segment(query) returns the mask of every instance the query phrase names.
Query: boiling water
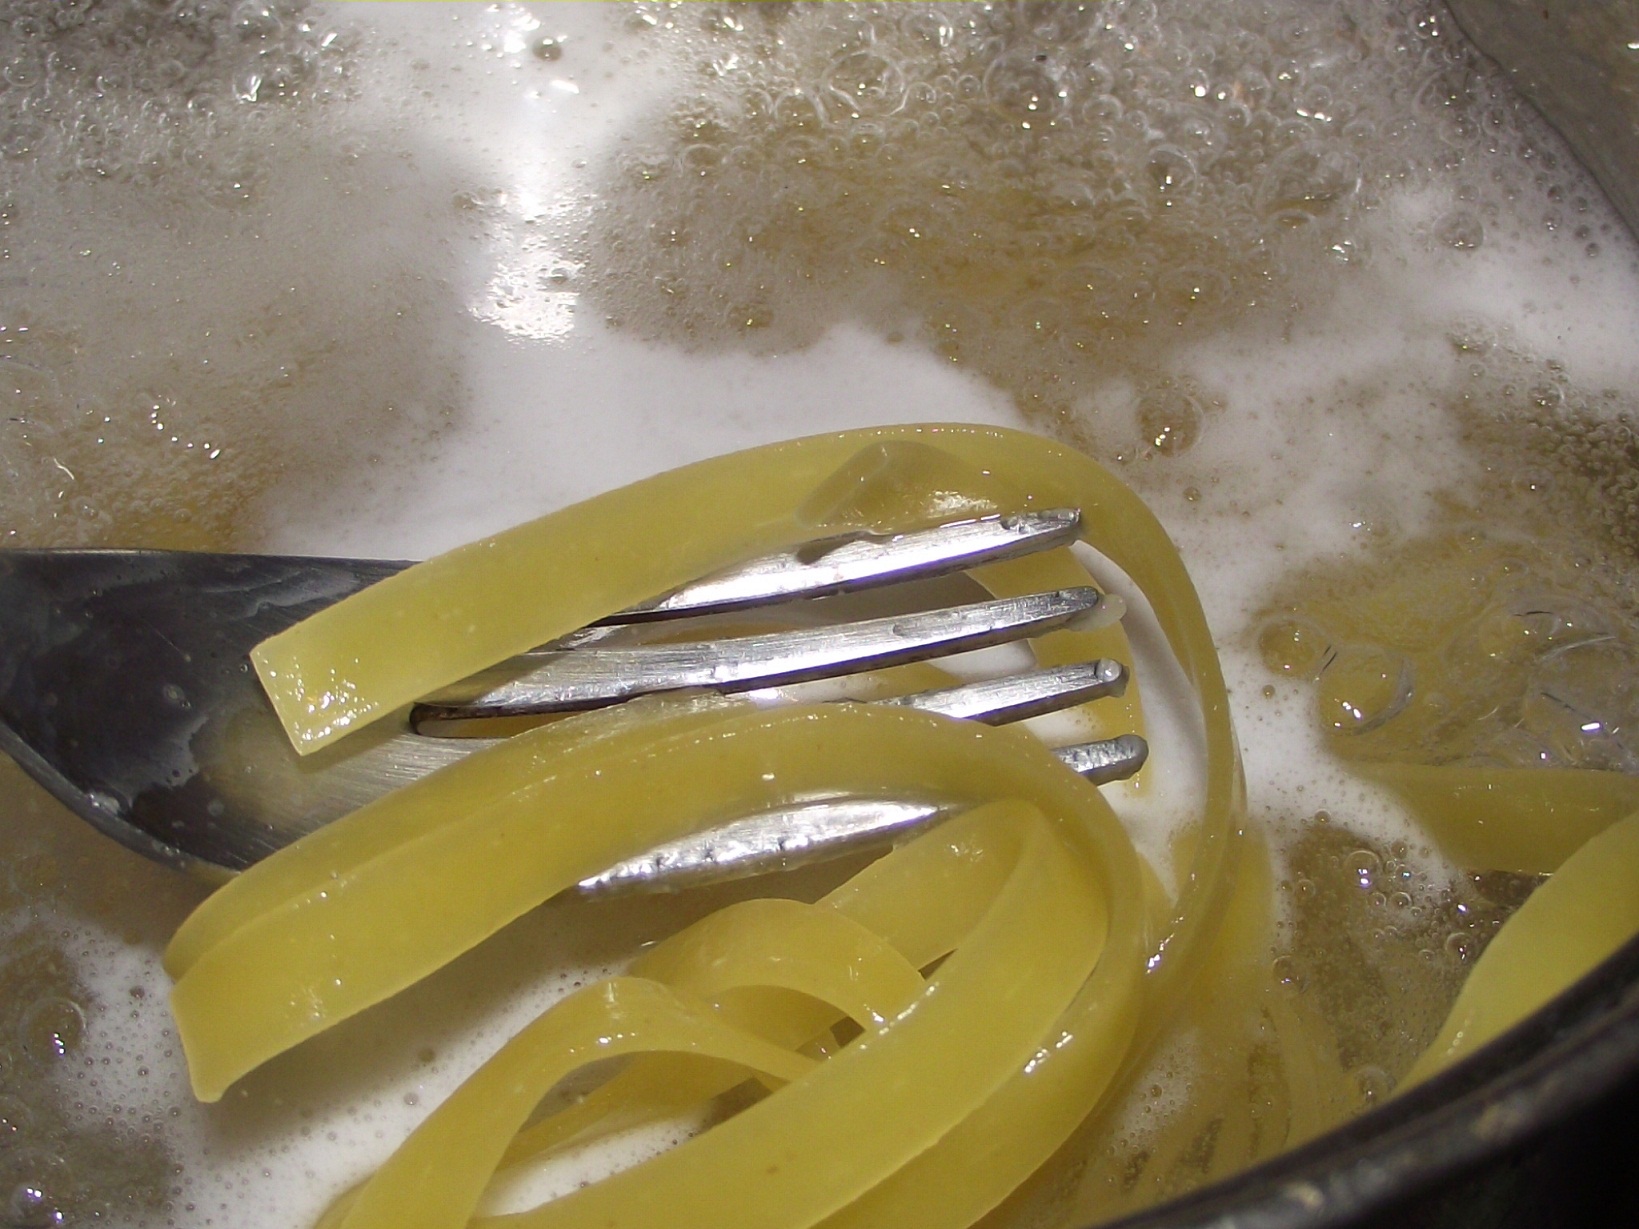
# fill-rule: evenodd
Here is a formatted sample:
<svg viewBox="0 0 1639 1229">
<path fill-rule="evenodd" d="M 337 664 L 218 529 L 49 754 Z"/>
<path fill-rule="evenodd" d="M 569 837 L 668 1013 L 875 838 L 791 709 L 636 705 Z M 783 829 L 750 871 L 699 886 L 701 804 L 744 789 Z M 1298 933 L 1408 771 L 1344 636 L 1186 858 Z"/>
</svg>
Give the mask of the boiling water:
<svg viewBox="0 0 1639 1229">
<path fill-rule="evenodd" d="M 1632 770 L 1639 450 L 1633 432 L 1639 276 L 1631 243 L 1562 151 L 1432 7 L 1408 3 L 787 6 L 322 5 L 15 0 L 3 6 L 0 124 L 0 528 L 7 544 L 222 545 L 405 557 L 434 551 L 664 467 L 761 441 L 878 421 L 960 419 L 1028 426 L 1085 447 L 1139 488 L 1183 547 L 1226 657 L 1255 810 L 1281 852 L 1280 977 L 1319 1000 L 1369 1102 L 1428 1041 L 1468 963 L 1530 884 L 1439 866 L 1396 810 L 1343 770 L 1347 759 L 1571 764 Z M 714 899 L 549 905 L 429 982 L 252 1075 L 209 1113 L 189 1103 L 156 952 L 201 891 L 85 832 L 8 766 L 0 771 L 6 954 L 0 977 L 0 1221 L 297 1227 L 384 1157 L 424 1113 L 540 1006 L 710 907 Z M 1145 849 L 1161 861 L 1188 781 L 1155 773 L 1149 792 L 1114 791 Z M 1158 765 L 1187 757 L 1191 734 L 1150 661 Z M 1188 1094 L 1187 1054 L 1153 1092 L 1133 1120 Z M 546 1177 L 570 1185 L 623 1158 L 603 1154 Z"/>
</svg>

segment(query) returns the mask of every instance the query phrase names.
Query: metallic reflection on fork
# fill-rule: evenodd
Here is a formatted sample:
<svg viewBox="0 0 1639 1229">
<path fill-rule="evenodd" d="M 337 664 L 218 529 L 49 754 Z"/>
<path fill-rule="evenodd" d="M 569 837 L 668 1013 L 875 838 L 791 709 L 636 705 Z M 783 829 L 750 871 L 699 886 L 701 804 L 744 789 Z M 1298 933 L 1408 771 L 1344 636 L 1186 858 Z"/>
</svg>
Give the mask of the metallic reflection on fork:
<svg viewBox="0 0 1639 1229">
<path fill-rule="evenodd" d="M 351 809 L 486 745 L 486 734 L 652 693 L 705 689 L 762 693 L 1011 642 L 1060 628 L 1100 626 L 1121 618 L 1122 603 L 1089 587 L 882 614 L 846 622 L 723 635 L 721 621 L 801 623 L 827 618 L 837 596 L 878 588 L 890 599 L 915 597 L 919 582 L 1068 543 L 1080 522 L 1073 510 L 976 519 L 888 537 L 861 535 L 815 542 L 727 570 L 484 672 L 319 755 L 299 760 L 285 741 L 245 659 L 254 643 L 403 567 L 402 563 L 147 551 L 0 551 L 0 746 L 75 812 L 132 848 L 163 861 L 208 871 L 241 869 Z M 898 837 L 947 813 L 950 805 L 928 800 L 818 799 L 730 824 L 623 864 L 583 884 L 585 892 L 673 888 L 795 865 Z M 1114 662 L 1043 669 L 888 700 L 963 719 L 997 722 L 1024 719 L 1122 692 L 1126 671 Z M 1142 739 L 1129 735 L 1057 750 L 1070 766 L 1099 783 L 1133 775 L 1147 755 Z M 706 638 L 677 642 L 678 629 L 704 622 Z"/>
</svg>

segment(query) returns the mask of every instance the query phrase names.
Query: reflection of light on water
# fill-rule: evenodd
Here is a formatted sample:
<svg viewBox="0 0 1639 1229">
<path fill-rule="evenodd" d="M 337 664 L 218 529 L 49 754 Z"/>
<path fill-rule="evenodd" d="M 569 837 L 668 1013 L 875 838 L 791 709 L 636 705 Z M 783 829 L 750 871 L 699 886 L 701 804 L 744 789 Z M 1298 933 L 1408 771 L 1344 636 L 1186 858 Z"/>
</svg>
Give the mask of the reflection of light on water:
<svg viewBox="0 0 1639 1229">
<path fill-rule="evenodd" d="M 549 282 L 563 263 L 550 251 L 541 253 L 539 259 L 526 259 L 498 269 L 486 288 L 485 297 L 472 306 L 473 315 L 482 322 L 495 324 L 514 336 L 536 340 L 563 340 L 573 328 L 577 292 L 541 289 L 542 283 Z"/>
<path fill-rule="evenodd" d="M 514 337 L 545 341 L 564 340 L 573 328 L 578 292 L 571 287 L 583 267 L 540 239 L 527 234 L 527 228 L 551 216 L 553 209 L 535 209 L 527 199 L 519 199 L 516 215 L 525 221 L 507 227 L 493 239 L 497 264 L 482 293 L 471 305 L 472 315 L 479 321 L 498 326 Z"/>
<path fill-rule="evenodd" d="M 578 294 L 572 284 L 582 268 L 549 243 L 543 234 L 556 221 L 571 219 L 578 204 L 572 195 L 562 195 L 562 168 L 539 154 L 541 124 L 555 129 L 566 120 L 566 113 L 557 111 L 557 104 L 573 101 L 582 93 L 581 86 L 564 74 L 524 93 L 526 109 L 518 130 L 509 136 L 533 156 L 507 164 L 514 181 L 482 203 L 495 209 L 489 245 L 494 267 L 470 307 L 471 315 L 480 322 L 496 325 L 513 337 L 539 341 L 561 341 L 572 332 Z M 503 55 L 550 60 L 562 55 L 563 36 L 543 38 L 542 22 L 525 11 L 506 14 L 492 46 Z"/>
<path fill-rule="evenodd" d="M 518 13 L 513 27 L 503 32 L 501 37 L 500 48 L 503 53 L 511 55 L 523 54 L 528 45 L 527 34 L 540 28 L 540 22 L 526 13 Z"/>
</svg>

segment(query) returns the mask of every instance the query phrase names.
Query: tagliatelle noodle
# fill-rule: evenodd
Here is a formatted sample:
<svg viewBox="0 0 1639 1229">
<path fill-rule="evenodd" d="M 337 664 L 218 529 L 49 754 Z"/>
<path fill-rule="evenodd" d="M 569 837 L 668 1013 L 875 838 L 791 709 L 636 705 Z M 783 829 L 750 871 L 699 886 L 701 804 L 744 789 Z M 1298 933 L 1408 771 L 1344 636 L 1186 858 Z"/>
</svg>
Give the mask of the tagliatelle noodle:
<svg viewBox="0 0 1639 1229">
<path fill-rule="evenodd" d="M 973 813 L 955 834 L 1008 868 L 1004 881 L 926 989 L 891 1021 L 866 1033 L 789 1086 L 669 1153 L 536 1210 L 503 1218 L 510 1225 L 601 1226 L 609 1224 L 706 1225 L 731 1220 L 746 1227 L 808 1224 L 890 1172 L 907 1156 L 933 1145 L 1031 1052 L 1098 957 L 1096 917 L 1097 883 L 1054 827 L 1018 804 L 1002 804 Z M 493 1156 L 521 1121 L 495 1113 L 491 1099 L 468 1084 L 437 1112 L 365 1189 L 341 1225 L 438 1227 L 465 1224 L 470 1201 L 441 1195 L 446 1141 L 482 1133 Z M 535 1078 L 532 1056 L 512 1053 L 511 1043 L 480 1074 L 504 1084 Z M 1065 939 L 1058 951 L 1042 951 L 1043 927 Z M 552 1081 L 544 1077 L 528 1091 L 538 1097 Z M 435 1167 L 417 1157 L 441 1158 Z"/>
<path fill-rule="evenodd" d="M 209 1096 L 255 1063 L 419 976 L 529 904 L 573 880 L 574 870 L 532 868 L 530 891 L 497 893 L 511 902 L 461 917 L 439 916 L 433 951 L 411 959 L 402 935 L 370 933 L 370 918 L 405 915 L 390 908 L 394 889 L 414 861 L 458 883 L 464 877 L 445 860 L 475 846 L 489 846 L 490 856 L 517 867 L 516 849 L 495 853 L 514 822 L 513 812 L 498 803 L 448 827 L 467 829 L 453 836 L 422 821 L 437 809 L 435 783 L 413 805 L 387 800 L 383 812 L 345 820 L 325 850 L 304 853 L 280 868 L 278 857 L 229 886 L 200 920 L 180 933 L 171 964 L 178 973 L 177 1008 L 199 1089 Z M 894 713 L 891 719 L 901 729 L 921 728 L 928 736 L 926 750 L 895 746 L 885 758 L 879 750 L 894 740 L 877 727 L 855 747 L 829 748 L 827 786 L 848 785 L 837 765 L 869 765 L 864 788 L 950 788 L 938 749 L 943 747 L 951 778 L 965 777 L 966 797 L 1017 796 L 1032 799 L 1067 788 L 1080 798 L 1048 810 L 1083 817 L 1059 825 L 1098 833 L 1110 921 L 1107 947 L 1070 1002 L 1060 1004 L 1059 1023 L 1032 1036 L 1035 1052 L 992 1072 L 999 1084 L 965 1080 L 965 1094 L 983 1101 L 982 1113 L 960 1116 L 935 1149 L 926 1145 L 898 1171 L 953 1165 L 963 1173 L 947 1209 L 928 1208 L 925 1187 L 918 1197 L 920 1212 L 950 1223 L 968 1221 L 1001 1198 L 1083 1117 L 1118 1065 L 1138 1022 L 1138 988 L 1148 954 L 1154 967 L 1175 967 L 1170 951 L 1158 961 L 1145 931 L 1138 860 L 1095 792 L 1034 752 L 1042 781 L 1020 779 L 1032 755 L 1023 736 L 954 728 L 951 723 Z M 896 529 L 919 520 L 948 519 L 953 510 L 992 511 L 987 494 L 962 488 L 989 463 L 1022 488 L 1026 505 L 1076 505 L 1088 511 L 1088 537 L 1142 584 L 1150 571 L 1164 628 L 1181 649 L 1180 656 L 1207 686 L 1209 722 L 1223 725 L 1221 737 L 1208 739 L 1216 755 L 1215 790 L 1220 812 L 1204 829 L 1190 894 L 1211 908 L 1213 861 L 1234 825 L 1230 812 L 1238 802 L 1238 779 L 1215 657 L 1191 589 L 1165 538 L 1143 506 L 1092 462 L 1033 437 L 960 428 L 859 433 L 767 449 L 735 459 L 740 476 L 763 465 L 782 471 L 825 452 L 830 484 L 795 482 L 787 471 L 777 485 L 785 498 L 789 537 L 811 536 L 816 528 L 834 532 L 841 522 Z M 633 760 L 653 756 L 655 746 L 709 745 L 715 781 L 760 779 L 763 774 L 724 772 L 717 750 L 733 743 L 724 731 L 740 720 L 761 746 L 798 723 L 882 727 L 884 715 L 833 709 L 823 713 L 731 716 L 693 712 L 665 717 L 638 736 L 540 734 L 540 742 L 558 741 L 553 790 L 576 775 L 576 785 L 640 779 Z M 888 1207 L 905 1197 L 874 1157 L 858 1191 Z M 323 953 L 326 935 L 345 935 L 358 960 L 331 950 L 301 971 L 290 964 L 315 942 Z M 982 1151 L 1003 1150 L 991 1165 L 976 1165 L 960 1137 L 974 1123 L 989 1140 Z M 649 517 L 643 534 L 645 558 L 667 557 L 668 544 L 649 531 L 667 519 Z M 1043 454 L 1060 459 L 1062 471 L 1038 491 L 1032 470 Z M 212 1042 L 269 1019 L 252 1041 L 232 1040 L 232 1055 L 212 1051 Z M 664 585 L 641 579 L 605 603 L 625 605 Z M 532 739 L 527 735 L 485 754 L 529 758 Z M 909 751 L 920 761 L 910 780 L 896 784 L 892 769 Z M 976 455 L 968 462 L 926 445 L 927 440 L 964 445 Z M 622 834 L 637 849 L 664 837 L 653 829 Z M 666 765 L 667 804 L 676 818 L 676 764 Z M 742 555 L 743 508 L 731 517 L 737 543 L 724 556 Z M 816 1206 L 782 1207 L 781 1216 L 809 1222 Z M 246 983 L 247 968 L 252 980 L 273 974 L 278 985 L 259 994 Z M 677 824 L 696 827 L 707 820 L 685 806 Z M 722 1127 L 695 1142 L 728 1148 Z M 1003 441 L 1020 454 L 1001 464 L 993 453 Z M 777 785 L 790 790 L 801 768 L 793 762 Z M 530 629 L 529 643 L 554 634 L 550 622 Z M 1125 560 L 1118 538 L 1136 531 L 1141 541 L 1128 545 Z M 743 806 L 752 798 L 722 798 L 718 788 L 717 805 Z M 423 677 L 409 685 L 413 693 L 439 685 Z M 1039 1123 L 1033 1130 L 1013 1130 L 1021 1115 Z M 668 743 L 664 727 L 674 720 L 683 729 Z M 416 853 L 395 858 L 407 834 Z M 647 1183 L 664 1157 L 639 1170 Z M 760 521 L 771 525 L 781 518 L 765 506 Z M 943 469 L 942 485 L 925 481 L 929 472 Z M 514 791 L 527 797 L 542 790 L 539 784 Z M 393 817 L 400 806 L 423 820 Z M 910 486 L 898 481 L 906 470 L 917 471 Z M 872 1219 L 884 1212 L 863 1207 L 858 1214 Z M 1178 915 L 1186 927 L 1193 915 L 1187 906 Z M 911 1174 L 906 1186 L 923 1184 L 923 1174 Z M 973 743 L 986 744 L 987 754 L 973 754 Z M 790 1089 L 770 1102 L 790 1101 Z M 1116 515 L 1101 518 L 1101 503 Z M 445 582 L 465 588 L 459 575 Z M 646 752 L 626 743 L 641 740 Z M 913 914 L 926 908 L 918 897 Z"/>
<path fill-rule="evenodd" d="M 1393 763 L 1361 767 L 1363 774 L 1386 785 L 1408 803 L 1425 831 L 1451 861 L 1463 867 L 1531 874 L 1550 874 L 1594 835 L 1639 809 L 1639 778 L 1616 772 L 1555 768 L 1504 769 L 1491 767 L 1429 766 Z"/>
<path fill-rule="evenodd" d="M 1058 814 L 1086 814 L 1103 801 L 1022 732 L 969 727 L 911 712 L 840 705 L 761 712 L 744 704 L 727 713 L 690 713 L 632 726 L 555 757 L 539 778 L 476 813 L 460 813 L 463 792 L 434 777 L 410 788 L 455 810 L 445 823 L 359 863 L 339 860 L 300 891 L 230 927 L 180 972 L 172 1002 L 198 1094 L 209 1100 L 250 1067 L 424 976 L 526 910 L 603 866 L 728 814 L 739 814 L 830 788 L 907 794 L 930 788 L 955 798 L 1022 797 Z M 1123 833 L 1106 811 L 1104 843 L 1124 853 L 1121 882 L 1110 885 L 1111 897 L 1137 913 L 1137 873 Z M 479 753 L 510 777 L 515 763 L 538 765 L 534 737 L 524 735 Z M 343 823 L 364 830 L 377 818 L 363 810 Z M 253 887 L 254 870 L 220 892 L 228 898 L 241 883 Z"/>
<path fill-rule="evenodd" d="M 1402 1087 L 1411 1087 L 1472 1052 L 1572 984 L 1639 931 L 1639 816 L 1638 812 L 1596 834 L 1564 862 L 1549 881 L 1536 890 L 1498 932 L 1475 965 L 1439 1035 L 1407 1075 Z"/>
<path fill-rule="evenodd" d="M 1004 798 L 1078 872 L 1032 904 L 1060 911 L 1060 983 L 1040 964 L 1042 942 L 1008 952 L 978 937 L 1025 899 L 993 872 L 1007 841 L 990 807 L 889 855 L 814 907 L 766 900 L 726 909 L 643 955 L 625 979 L 574 996 L 521 1034 L 435 1114 L 373 1181 L 336 1204 L 325 1226 L 463 1225 L 495 1167 L 701 1103 L 751 1075 L 780 1092 L 671 1153 L 534 1211 L 471 1222 L 543 1229 L 620 1224 L 888 1225 L 966 1225 L 1004 1199 L 1114 1089 L 1125 1087 L 1160 1037 L 1203 1028 L 1226 1050 L 1273 1044 L 1284 1078 L 1249 1089 L 1213 1073 L 1144 1176 L 1155 1198 L 1184 1170 L 1205 1181 L 1322 1129 L 1347 1111 L 1348 1087 L 1324 1025 L 1268 978 L 1268 885 L 1260 846 L 1236 889 L 1230 883 L 1243 802 L 1225 695 L 1210 637 L 1180 560 L 1141 502 L 1092 461 L 1035 437 L 980 428 L 916 427 L 803 440 L 690 467 L 515 530 L 438 562 L 439 582 L 368 592 L 258 650 L 259 666 L 299 747 L 312 748 L 467 670 L 412 652 L 399 665 L 359 652 L 410 618 L 409 602 L 446 629 L 498 602 L 469 632 L 499 656 L 490 624 L 528 645 L 768 545 L 856 528 L 884 531 L 1000 510 L 1075 504 L 1086 514 L 1085 536 L 1141 587 L 1202 703 L 1208 765 L 1205 815 L 1189 837 L 1182 890 L 1170 906 L 1095 791 L 1070 777 L 1025 736 L 850 705 L 764 714 L 724 701 L 653 701 L 532 732 L 369 807 L 244 876 L 190 918 L 168 955 L 185 1045 L 200 1094 L 211 1096 L 258 1062 L 415 980 L 583 873 L 712 819 L 821 788 Z M 1626 808 L 1632 785 L 1607 773 L 1515 774 L 1390 764 L 1374 771 L 1426 815 L 1436 839 L 1490 863 L 1552 864 Z M 582 614 L 577 590 L 521 611 L 495 573 L 548 558 L 594 520 L 617 531 L 641 524 L 642 558 L 597 541 L 566 552 L 568 576 L 596 563 L 602 608 Z M 620 1051 L 637 1057 L 583 1102 L 519 1131 L 541 1093 L 576 1065 Z M 975 570 L 997 594 L 1084 582 L 1079 563 L 1056 553 Z M 1042 637 L 1034 647 L 1044 662 L 1127 654 L 1119 629 Z M 428 887 L 429 875 L 457 884 L 412 935 L 389 935 L 380 923 Z M 993 1020 L 960 989 L 1010 975 L 1035 996 Z M 1535 1005 L 1515 987 L 1480 985 L 1492 1022 Z M 895 1129 L 849 1147 L 886 1093 Z M 501 890 L 482 903 L 458 887 L 465 874 L 498 874 Z M 1184 1011 L 1183 992 L 1195 983 L 1231 1012 Z M 866 1032 L 839 1051 L 828 1029 L 845 1016 Z M 672 498 L 712 506 L 675 521 Z M 317 707 L 310 679 L 341 680 Z M 677 542 L 706 523 L 729 537 Z M 1249 1012 L 1266 1041 L 1237 1040 Z M 574 821 L 593 814 L 621 817 L 603 830 Z M 916 969 L 950 955 L 925 988 Z M 712 487 L 732 468 L 735 499 Z M 493 1088 L 514 1091 L 499 1115 Z"/>
<path fill-rule="evenodd" d="M 1039 437 L 997 428 L 937 425 L 863 430 L 772 445 L 686 467 L 588 501 L 389 578 L 258 647 L 256 661 L 298 745 L 338 734 L 512 652 L 531 646 L 758 549 L 852 527 L 885 531 L 993 510 L 998 477 L 1031 507 L 1076 506 L 1084 512 L 1083 539 L 1123 569 L 1148 598 L 1179 664 L 1201 697 L 1208 768 L 1201 837 L 1167 936 L 1161 938 L 1151 972 L 1152 993 L 1174 994 L 1170 984 L 1187 982 L 1194 933 L 1211 925 L 1222 902 L 1222 871 L 1244 804 L 1227 700 L 1210 634 L 1181 559 L 1144 503 L 1092 459 Z M 459 652 L 440 655 L 397 643 L 395 629 L 412 621 L 448 627 L 491 607 L 504 613 L 503 624 L 529 620 L 510 642 L 490 641 L 477 666 Z M 323 673 L 350 668 L 343 727 L 319 726 L 294 698 L 303 669 Z M 563 577 L 563 583 L 518 601 L 519 575 Z M 588 608 L 582 588 L 589 585 L 600 597 Z"/>
</svg>

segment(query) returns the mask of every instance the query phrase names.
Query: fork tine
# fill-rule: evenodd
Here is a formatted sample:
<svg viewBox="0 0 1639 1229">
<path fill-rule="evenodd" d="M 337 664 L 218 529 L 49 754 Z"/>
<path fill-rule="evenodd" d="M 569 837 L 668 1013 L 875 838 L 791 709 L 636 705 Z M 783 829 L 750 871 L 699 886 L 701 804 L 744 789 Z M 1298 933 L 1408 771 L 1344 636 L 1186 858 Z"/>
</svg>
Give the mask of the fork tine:
<svg viewBox="0 0 1639 1229">
<path fill-rule="evenodd" d="M 855 534 L 810 542 L 737 565 L 600 621 L 603 625 L 732 612 L 796 599 L 835 595 L 893 583 L 930 578 L 1063 545 L 1074 540 L 1081 521 L 1078 509 L 1056 509 L 976 518 L 893 535 Z"/>
<path fill-rule="evenodd" d="M 447 689 L 414 706 L 410 720 L 414 730 L 431 733 L 433 724 L 487 717 L 520 716 L 576 711 L 608 705 L 643 694 L 700 687 L 732 692 L 865 671 L 1012 641 L 1070 625 L 1085 627 L 1109 624 L 1120 617 L 1123 607 L 1089 585 L 833 626 L 728 639 L 610 649 L 586 648 L 535 655 L 541 664 L 523 676 L 478 691 Z"/>
<path fill-rule="evenodd" d="M 1148 744 L 1142 737 L 1134 734 L 1125 734 L 1116 737 L 1057 749 L 1055 753 L 1074 771 L 1097 786 L 1132 777 L 1144 766 L 1148 756 Z"/>
<path fill-rule="evenodd" d="M 827 798 L 792 805 L 753 815 L 665 844 L 583 880 L 575 887 L 578 895 L 601 897 L 632 892 L 676 891 L 810 864 L 870 850 L 919 833 L 962 809 L 961 804 L 875 798 Z M 1138 735 L 1127 736 L 1055 749 L 1056 756 L 1098 785 L 1135 774 L 1147 755 L 1147 745 Z"/>
<path fill-rule="evenodd" d="M 944 689 L 885 699 L 879 703 L 899 705 L 951 717 L 997 724 L 1024 720 L 1108 696 L 1120 696 L 1125 690 L 1128 678 L 1126 668 L 1114 660 L 1100 659 L 1090 662 L 1039 669 Z"/>
</svg>

